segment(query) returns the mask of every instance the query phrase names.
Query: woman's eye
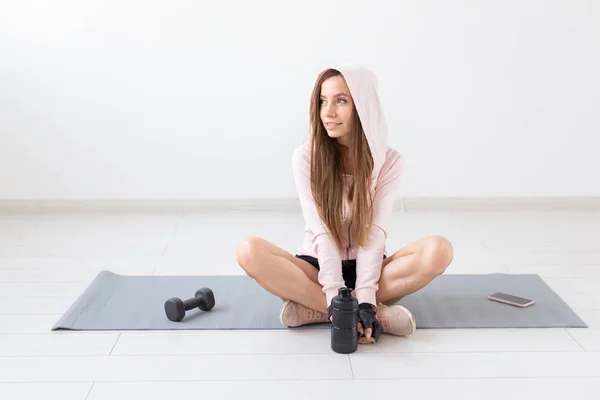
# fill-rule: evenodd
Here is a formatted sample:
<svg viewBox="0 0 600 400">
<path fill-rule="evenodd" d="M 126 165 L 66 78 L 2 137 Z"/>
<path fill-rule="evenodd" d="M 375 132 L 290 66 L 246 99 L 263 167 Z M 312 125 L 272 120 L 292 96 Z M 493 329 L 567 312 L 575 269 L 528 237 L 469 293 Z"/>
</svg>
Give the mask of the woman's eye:
<svg viewBox="0 0 600 400">
<path fill-rule="evenodd" d="M 348 102 L 345 99 L 339 98 L 337 102 L 340 103 L 344 104 Z M 320 102 L 321 105 L 323 105 L 326 101 L 327 100 L 321 99 Z"/>
</svg>

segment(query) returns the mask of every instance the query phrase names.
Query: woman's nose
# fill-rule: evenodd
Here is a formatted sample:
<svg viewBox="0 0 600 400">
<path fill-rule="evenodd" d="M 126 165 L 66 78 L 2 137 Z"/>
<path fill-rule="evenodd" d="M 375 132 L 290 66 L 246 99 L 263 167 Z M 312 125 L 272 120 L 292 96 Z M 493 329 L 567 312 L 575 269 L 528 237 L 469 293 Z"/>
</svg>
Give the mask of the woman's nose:
<svg viewBox="0 0 600 400">
<path fill-rule="evenodd" d="M 326 115 L 330 116 L 334 116 L 335 114 L 335 106 L 333 105 L 328 105 L 326 108 Z"/>
</svg>

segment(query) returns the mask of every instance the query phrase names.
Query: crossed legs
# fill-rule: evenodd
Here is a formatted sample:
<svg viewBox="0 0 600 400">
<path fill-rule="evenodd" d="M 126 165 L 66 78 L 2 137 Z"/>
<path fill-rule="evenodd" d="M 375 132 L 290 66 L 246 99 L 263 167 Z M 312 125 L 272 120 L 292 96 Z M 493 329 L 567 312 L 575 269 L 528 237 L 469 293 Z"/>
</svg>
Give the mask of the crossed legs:
<svg viewBox="0 0 600 400">
<path fill-rule="evenodd" d="M 327 315 L 327 306 L 325 296 L 318 282 L 318 271 L 309 263 L 296 257 L 288 252 L 261 238 L 250 237 L 241 241 L 236 250 L 237 261 L 246 273 L 269 292 L 285 300 L 290 300 Z M 436 277 L 444 272 L 453 259 L 453 247 L 447 239 L 439 236 L 430 236 L 410 243 L 384 260 L 376 298 L 378 303 L 393 304 L 402 298 L 423 288 Z"/>
</svg>

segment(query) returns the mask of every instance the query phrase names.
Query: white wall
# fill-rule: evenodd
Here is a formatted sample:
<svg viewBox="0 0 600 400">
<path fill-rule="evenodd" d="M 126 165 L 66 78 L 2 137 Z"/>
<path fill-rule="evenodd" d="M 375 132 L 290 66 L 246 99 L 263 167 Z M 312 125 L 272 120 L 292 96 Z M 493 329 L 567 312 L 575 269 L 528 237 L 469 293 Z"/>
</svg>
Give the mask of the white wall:
<svg viewBox="0 0 600 400">
<path fill-rule="evenodd" d="M 216 1 L 94 0 L 0 1 L 0 199 L 155 199 L 295 197 L 290 160 L 292 149 L 305 139 L 310 89 L 319 70 L 329 64 L 349 61 L 366 64 L 377 73 L 390 129 L 390 145 L 405 153 L 407 169 L 401 194 L 409 196 L 600 196 L 600 2 L 588 0 L 434 1 L 332 1 L 222 0 Z"/>
</svg>

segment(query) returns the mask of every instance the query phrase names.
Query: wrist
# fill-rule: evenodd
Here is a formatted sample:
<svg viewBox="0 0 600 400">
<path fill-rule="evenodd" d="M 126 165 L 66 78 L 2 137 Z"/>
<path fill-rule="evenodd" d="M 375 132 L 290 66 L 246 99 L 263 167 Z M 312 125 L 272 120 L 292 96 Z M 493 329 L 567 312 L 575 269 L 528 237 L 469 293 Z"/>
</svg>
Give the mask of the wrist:
<svg viewBox="0 0 600 400">
<path fill-rule="evenodd" d="M 367 303 L 371 304 L 375 306 L 376 304 L 376 289 L 374 288 L 368 287 L 364 287 L 355 290 L 355 296 L 357 299 L 359 304 L 366 303 Z"/>
<path fill-rule="evenodd" d="M 332 302 L 332 300 L 338 293 L 338 289 L 334 287 L 333 288 L 329 288 L 323 291 L 326 297 L 326 303 L 327 307 L 330 307 Z"/>
<path fill-rule="evenodd" d="M 376 313 L 376 307 L 374 304 L 363 302 L 365 303 L 359 303 L 359 312 L 362 311 L 372 311 L 375 315 Z"/>
</svg>

